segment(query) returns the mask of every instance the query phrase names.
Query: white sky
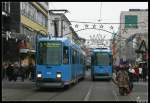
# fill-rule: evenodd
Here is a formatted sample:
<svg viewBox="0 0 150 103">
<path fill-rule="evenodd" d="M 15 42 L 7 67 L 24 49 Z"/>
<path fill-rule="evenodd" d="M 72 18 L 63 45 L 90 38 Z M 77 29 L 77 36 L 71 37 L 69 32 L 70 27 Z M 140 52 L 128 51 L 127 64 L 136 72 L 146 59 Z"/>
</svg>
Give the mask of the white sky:
<svg viewBox="0 0 150 103">
<path fill-rule="evenodd" d="M 98 22 L 99 18 L 100 19 L 102 19 L 102 23 L 106 22 L 115 23 L 119 23 L 120 17 L 121 10 L 122 11 L 129 11 L 129 9 L 148 9 L 148 2 L 49 2 L 49 9 L 65 9 L 69 10 L 70 13 L 67 13 L 65 14 L 67 18 L 71 21 L 75 21 L 90 22 Z M 85 38 L 89 38 L 90 35 L 97 35 L 98 33 L 102 34 L 106 36 L 107 35 L 108 40 L 111 36 L 109 33 L 101 31 L 95 30 L 84 30 L 76 33 L 81 37 Z M 111 30 L 110 27 L 111 25 L 102 25 L 104 26 L 103 29 L 108 30 L 112 32 L 113 31 L 117 32 L 119 24 L 115 25 L 112 25 L 114 28 L 114 30 Z M 76 29 L 74 25 L 78 23 L 75 23 L 71 22 L 73 27 L 75 31 L 82 28 L 85 28 L 85 24 L 79 24 L 78 22 L 79 27 L 77 28 Z M 92 27 L 93 24 L 89 24 L 89 27 Z M 99 28 L 98 24 L 96 28 Z M 100 11 L 100 7 L 101 9 L 101 14 Z M 101 5 L 102 3 L 102 7 Z M 101 18 L 100 17 L 101 15 Z"/>
</svg>

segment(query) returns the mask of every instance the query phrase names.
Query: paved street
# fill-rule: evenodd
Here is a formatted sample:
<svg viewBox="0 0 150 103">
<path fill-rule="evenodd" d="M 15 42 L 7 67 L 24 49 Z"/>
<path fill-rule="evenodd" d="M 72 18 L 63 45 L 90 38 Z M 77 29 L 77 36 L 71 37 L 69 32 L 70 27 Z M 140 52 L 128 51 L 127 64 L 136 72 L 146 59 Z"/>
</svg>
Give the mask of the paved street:
<svg viewBox="0 0 150 103">
<path fill-rule="evenodd" d="M 118 92 L 118 88 L 114 85 L 112 81 L 98 81 L 100 80 L 95 81 L 91 81 L 90 75 L 90 71 L 88 71 L 87 70 L 85 79 L 81 81 L 77 84 L 73 85 L 68 89 L 49 89 L 37 91 L 34 86 L 34 83 L 30 81 L 26 80 L 25 82 L 22 82 L 18 80 L 17 82 L 11 81 L 13 82 L 9 82 L 5 80 L 2 83 L 2 100 L 5 101 L 135 101 L 139 98 L 140 100 L 147 101 L 148 99 L 148 83 L 143 82 L 135 83 L 134 84 L 134 88 L 132 93 L 127 96 L 120 96 Z"/>
</svg>

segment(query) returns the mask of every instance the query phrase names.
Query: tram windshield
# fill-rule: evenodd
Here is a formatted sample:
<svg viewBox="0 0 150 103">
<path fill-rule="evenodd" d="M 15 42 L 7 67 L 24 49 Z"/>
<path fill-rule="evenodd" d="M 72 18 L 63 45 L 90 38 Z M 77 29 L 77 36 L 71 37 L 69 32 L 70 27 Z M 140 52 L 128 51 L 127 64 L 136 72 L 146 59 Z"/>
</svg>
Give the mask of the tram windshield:
<svg viewBox="0 0 150 103">
<path fill-rule="evenodd" d="M 60 65 L 61 64 L 61 60 L 62 54 L 61 53 L 62 49 L 60 48 L 62 47 L 60 42 L 51 42 L 53 41 L 47 42 L 48 41 L 44 42 L 46 41 L 43 42 L 43 41 L 39 43 L 38 56 L 38 61 L 37 59 L 38 63 L 38 64 L 42 64 L 53 65 Z"/>
<path fill-rule="evenodd" d="M 107 54 L 109 53 L 104 53 L 100 52 L 102 53 L 96 53 L 96 65 L 111 65 L 112 62 L 111 55 Z"/>
</svg>

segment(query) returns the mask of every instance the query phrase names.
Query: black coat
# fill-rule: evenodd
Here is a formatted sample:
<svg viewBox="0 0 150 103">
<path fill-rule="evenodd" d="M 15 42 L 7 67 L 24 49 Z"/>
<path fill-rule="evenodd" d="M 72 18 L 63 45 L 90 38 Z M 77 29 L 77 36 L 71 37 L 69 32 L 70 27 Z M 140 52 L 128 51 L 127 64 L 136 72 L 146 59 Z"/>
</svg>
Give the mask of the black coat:
<svg viewBox="0 0 150 103">
<path fill-rule="evenodd" d="M 7 77 L 8 76 L 12 76 L 13 74 L 13 67 L 12 66 L 8 66 L 6 70 Z"/>
</svg>

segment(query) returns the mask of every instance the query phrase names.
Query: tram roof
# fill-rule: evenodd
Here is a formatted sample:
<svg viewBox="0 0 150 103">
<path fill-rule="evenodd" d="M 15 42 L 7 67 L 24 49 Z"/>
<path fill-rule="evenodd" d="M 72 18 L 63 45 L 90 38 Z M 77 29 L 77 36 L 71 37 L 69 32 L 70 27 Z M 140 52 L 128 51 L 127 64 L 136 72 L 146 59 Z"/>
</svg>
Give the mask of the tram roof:
<svg viewBox="0 0 150 103">
<path fill-rule="evenodd" d="M 50 37 L 52 38 L 46 37 L 42 37 L 37 40 L 39 41 L 58 41 L 63 42 L 65 46 L 71 46 L 77 49 L 81 49 L 79 45 L 76 44 L 71 40 L 66 37 Z"/>
</svg>

